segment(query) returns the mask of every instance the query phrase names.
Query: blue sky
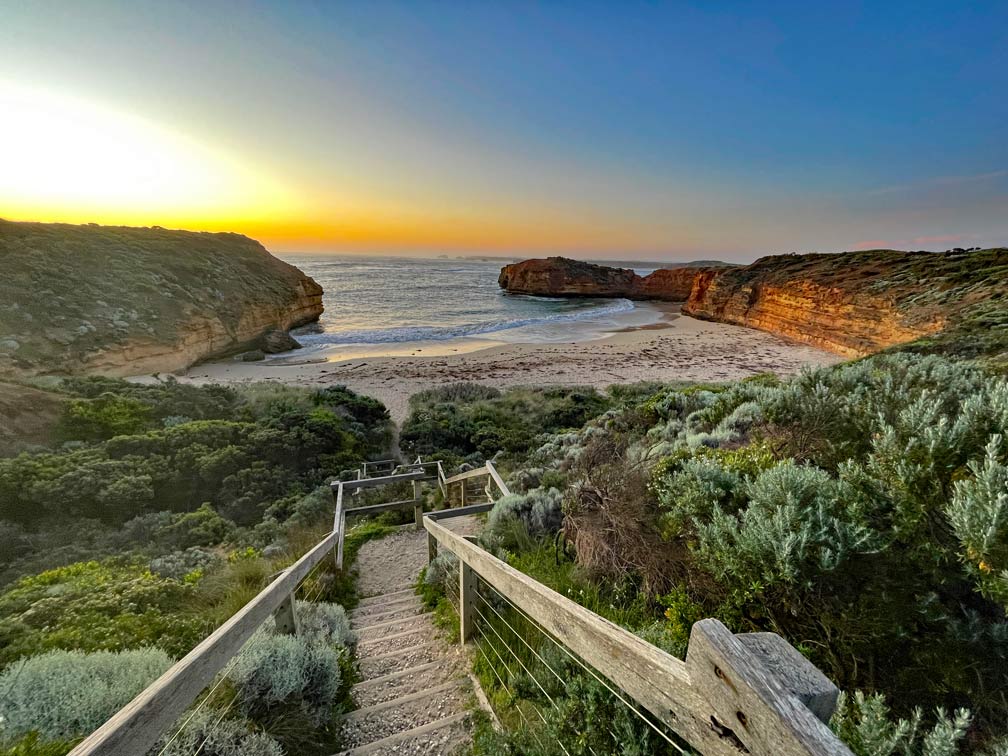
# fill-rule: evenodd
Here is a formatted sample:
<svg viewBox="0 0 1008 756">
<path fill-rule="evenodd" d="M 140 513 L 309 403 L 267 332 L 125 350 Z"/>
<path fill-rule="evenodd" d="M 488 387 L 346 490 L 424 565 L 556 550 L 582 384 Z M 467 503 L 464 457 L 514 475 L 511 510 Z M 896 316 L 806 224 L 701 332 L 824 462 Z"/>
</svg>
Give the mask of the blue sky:
<svg viewBox="0 0 1008 756">
<path fill-rule="evenodd" d="M 938 249 L 1008 242 L 1008 3 L 493 3 L 376 1 L 355 3 L 23 3 L 0 11 L 0 81 L 78 101 L 176 133 L 257 179 L 215 178 L 221 206 L 214 212 L 151 200 L 118 215 L 115 203 L 77 208 L 42 196 L 12 215 L 77 220 L 86 211 L 102 221 L 167 218 L 176 225 L 243 230 L 282 250 L 565 252 L 597 257 L 634 256 L 669 259 L 718 256 L 739 261 L 774 252 L 885 246 Z M 0 216 L 18 188 L 0 177 Z"/>
</svg>

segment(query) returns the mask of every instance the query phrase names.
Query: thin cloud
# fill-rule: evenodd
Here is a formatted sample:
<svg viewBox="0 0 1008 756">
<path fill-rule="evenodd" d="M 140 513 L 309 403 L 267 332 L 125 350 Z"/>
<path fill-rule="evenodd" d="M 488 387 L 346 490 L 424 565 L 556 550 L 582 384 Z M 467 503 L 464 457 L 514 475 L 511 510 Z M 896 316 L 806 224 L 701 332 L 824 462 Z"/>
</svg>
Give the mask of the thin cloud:
<svg viewBox="0 0 1008 756">
<path fill-rule="evenodd" d="M 1008 170 L 998 170 L 980 174 L 936 177 L 922 181 L 907 184 L 895 185 L 868 190 L 865 194 L 872 196 L 917 191 L 935 187 L 956 186 L 985 182 L 1008 177 Z"/>
</svg>

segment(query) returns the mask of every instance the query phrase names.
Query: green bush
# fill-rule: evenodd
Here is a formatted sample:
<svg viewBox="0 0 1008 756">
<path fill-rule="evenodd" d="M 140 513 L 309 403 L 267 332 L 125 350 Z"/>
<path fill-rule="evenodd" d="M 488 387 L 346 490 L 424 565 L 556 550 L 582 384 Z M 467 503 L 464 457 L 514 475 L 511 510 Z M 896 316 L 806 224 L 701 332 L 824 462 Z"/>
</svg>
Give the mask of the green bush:
<svg viewBox="0 0 1008 756">
<path fill-rule="evenodd" d="M 0 665 L 8 664 L 19 658 L 54 649 L 100 650 L 117 651 L 157 645 L 173 655 L 183 655 L 207 633 L 206 622 L 186 610 L 195 596 L 193 587 L 149 573 L 145 567 L 135 564 L 84 562 L 45 572 L 19 581 L 0 596 Z"/>
<path fill-rule="evenodd" d="M 858 690 L 851 698 L 842 693 L 830 725 L 857 756 L 955 756 L 959 753 L 970 722 L 970 714 L 965 710 L 958 710 L 951 717 L 942 709 L 937 710 L 930 730 L 922 730 L 923 715 L 920 709 L 915 709 L 908 719 L 893 720 L 883 697 L 878 694 L 867 696 Z"/>
<path fill-rule="evenodd" d="M 493 549 L 500 548 L 511 549 L 530 538 L 536 540 L 554 535 L 560 528 L 563 518 L 561 495 L 558 490 L 538 488 L 524 494 L 514 494 L 502 497 L 496 501 L 488 516 L 482 538 L 487 547 Z"/>
<path fill-rule="evenodd" d="M 658 390 L 641 405 L 628 404 L 595 418 L 579 431 L 552 436 L 533 456 L 541 480 L 558 473 L 569 481 L 564 532 L 575 539 L 578 562 L 594 574 L 617 575 L 627 569 L 656 594 L 673 584 L 706 616 L 718 617 L 737 632 L 774 631 L 793 642 L 843 688 L 886 693 L 896 716 L 911 720 L 914 707 L 973 710 L 972 730 L 978 743 L 1005 730 L 1008 689 L 1008 498 L 1008 382 L 973 365 L 905 354 L 878 356 L 832 368 L 809 370 L 793 379 Z M 640 523 L 658 532 L 658 540 L 641 533 L 633 550 L 613 547 Z M 637 503 L 632 516 L 606 520 L 604 502 Z M 650 489 L 643 495 L 632 472 L 641 464 L 650 470 Z M 669 626 L 656 616 L 655 638 L 663 639 Z M 681 646 L 683 633 L 675 629 L 667 647 Z M 618 456 L 617 474 L 605 472 Z"/>
<path fill-rule="evenodd" d="M 67 403 L 63 415 L 57 429 L 57 436 L 64 440 L 101 441 L 117 436 L 138 433 L 145 429 L 148 423 L 149 406 L 137 400 L 108 393 L 93 399 L 73 400 Z"/>
<path fill-rule="evenodd" d="M 223 718 L 213 709 L 204 709 L 191 716 L 184 714 L 179 723 L 148 752 L 147 756 L 220 756 L 284 756 L 285 752 L 280 744 L 265 733 L 257 732 L 245 721 Z"/>
<path fill-rule="evenodd" d="M 260 631 L 242 650 L 228 673 L 228 677 L 237 690 L 237 708 L 247 717 L 265 725 L 280 719 L 302 718 L 316 726 L 322 725 L 331 717 L 341 692 L 341 653 L 329 646 L 313 643 L 299 636 L 275 635 Z"/>
<path fill-rule="evenodd" d="M 68 740 L 86 735 L 96 729 L 165 671 L 172 663 L 171 657 L 156 648 L 118 652 L 100 651 L 89 653 L 78 651 L 54 651 L 26 658 L 6 667 L 0 675 L 0 689 L 5 692 L 1 703 L 0 740 L 12 741 L 34 732 L 44 741 Z"/>
</svg>

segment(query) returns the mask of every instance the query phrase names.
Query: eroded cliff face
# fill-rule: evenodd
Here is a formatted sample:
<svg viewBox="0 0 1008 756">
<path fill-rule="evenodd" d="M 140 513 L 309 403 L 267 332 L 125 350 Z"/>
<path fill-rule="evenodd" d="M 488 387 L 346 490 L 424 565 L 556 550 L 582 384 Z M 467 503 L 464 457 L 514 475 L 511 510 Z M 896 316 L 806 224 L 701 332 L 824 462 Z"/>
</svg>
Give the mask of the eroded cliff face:
<svg viewBox="0 0 1008 756">
<path fill-rule="evenodd" d="M 683 314 L 760 329 L 854 358 L 913 341 L 921 351 L 938 351 L 965 356 L 1003 357 L 1008 343 L 1008 248 L 939 253 L 874 250 L 835 254 L 782 255 L 763 258 L 748 266 L 690 267 L 658 270 L 642 279 L 631 271 L 554 258 L 526 261 L 503 268 L 499 284 L 510 291 L 551 296 L 616 296 L 684 302 Z"/>
<path fill-rule="evenodd" d="M 46 374 L 102 374 L 120 376 L 179 371 L 204 360 L 260 346 L 266 335 L 316 321 L 323 311 L 321 286 L 301 271 L 269 254 L 258 242 L 236 234 L 197 233 L 159 229 L 0 222 L 0 374 L 19 376 Z"/>
<path fill-rule="evenodd" d="M 544 259 L 531 259 L 502 267 L 498 284 L 508 292 L 544 296 L 622 297 L 633 299 L 649 299 L 678 302 L 684 302 L 689 296 L 696 273 L 707 268 L 685 267 L 657 270 L 642 278 L 632 270 L 599 265 L 560 257 L 551 257 Z"/>
<path fill-rule="evenodd" d="M 863 290 L 847 290 L 800 279 L 774 284 L 751 281 L 724 271 L 718 273 L 700 273 L 695 278 L 690 296 L 683 308 L 682 313 L 703 319 L 736 324 L 767 331 L 850 357 L 863 356 L 940 331 L 945 320 L 936 312 L 933 317 L 911 322 L 890 297 L 873 295 Z"/>
</svg>

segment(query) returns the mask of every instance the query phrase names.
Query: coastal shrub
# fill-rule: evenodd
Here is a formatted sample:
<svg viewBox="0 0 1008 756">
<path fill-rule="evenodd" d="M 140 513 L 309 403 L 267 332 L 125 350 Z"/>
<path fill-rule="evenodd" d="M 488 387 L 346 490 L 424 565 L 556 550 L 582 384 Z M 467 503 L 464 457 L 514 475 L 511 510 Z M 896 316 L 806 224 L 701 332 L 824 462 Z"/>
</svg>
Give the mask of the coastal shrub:
<svg viewBox="0 0 1008 756">
<path fill-rule="evenodd" d="M 443 403 L 454 403 L 459 404 L 496 399 L 501 396 L 501 391 L 496 388 L 472 382 L 459 382 L 435 387 L 418 392 L 411 397 L 410 403 L 417 405 L 429 405 Z"/>
<path fill-rule="evenodd" d="M 223 564 L 223 558 L 217 553 L 204 548 L 191 547 L 184 550 L 176 551 L 155 558 L 149 563 L 149 568 L 152 573 L 177 580 L 181 580 L 193 575 L 201 575 Z"/>
<path fill-rule="evenodd" d="M 513 388 L 502 391 L 462 383 L 460 388 L 440 387 L 416 394 L 410 400 L 411 413 L 402 428 L 401 445 L 408 455 L 429 455 L 443 451 L 461 457 L 476 453 L 486 460 L 501 451 L 520 458 L 535 448 L 540 435 L 583 425 L 587 420 L 604 412 L 612 401 L 593 389 L 577 387 Z"/>
<path fill-rule="evenodd" d="M 297 711 L 316 724 L 324 723 L 330 715 L 340 693 L 341 677 L 340 652 L 328 646 L 313 643 L 299 636 L 277 635 L 259 632 L 240 653 L 227 675 L 238 691 L 237 706 L 244 715 L 255 721 L 269 721 L 278 709 Z"/>
<path fill-rule="evenodd" d="M 987 735 L 1002 732 L 1008 709 L 1001 701 L 1008 689 L 1008 622 L 1004 619 L 1008 580 L 1008 443 L 1008 381 L 977 368 L 933 356 L 881 355 L 854 363 L 806 372 L 786 382 L 757 381 L 691 389 L 678 386 L 659 391 L 640 407 L 619 409 L 637 418 L 597 418 L 565 446 L 554 443 L 536 463 L 566 470 L 569 479 L 564 530 L 577 547 L 577 562 L 593 574 L 638 576 L 643 585 L 653 582 L 654 566 L 668 585 L 680 585 L 705 616 L 718 616 L 737 632 L 771 630 L 804 647 L 814 662 L 844 688 L 886 692 L 898 717 L 910 720 L 914 706 L 973 709 L 972 729 Z M 640 522 L 657 537 L 639 533 L 632 548 L 615 548 Z M 636 501 L 639 506 L 619 519 L 606 516 L 612 505 Z M 648 493 L 643 495 L 633 472 L 636 463 L 648 468 Z"/>
<path fill-rule="evenodd" d="M 428 586 L 437 588 L 446 593 L 457 593 L 459 576 L 458 557 L 452 552 L 441 548 L 436 556 L 428 565 L 424 572 L 424 583 Z"/>
<path fill-rule="evenodd" d="M 156 648 L 116 652 L 100 651 L 89 653 L 59 650 L 25 658 L 6 667 L 0 674 L 0 688 L 3 692 L 0 726 L 0 740 L 14 740 L 34 731 L 43 740 L 67 740 L 89 734 L 152 682 L 172 664 L 172 658 Z"/>
<path fill-rule="evenodd" d="M 345 609 L 339 604 L 320 602 L 307 602 L 297 601 L 296 608 L 299 625 L 299 633 L 310 640 L 319 643 L 326 643 L 337 646 L 346 647 L 352 646 L 356 641 L 356 635 L 351 629 Z"/>
<path fill-rule="evenodd" d="M 538 539 L 551 536 L 559 530 L 563 518 L 561 493 L 556 489 L 544 489 L 538 488 L 523 494 L 514 494 L 502 497 L 495 503 L 488 516 L 483 533 L 483 540 L 494 548 L 513 548 L 520 539 Z"/>
<path fill-rule="evenodd" d="M 202 618 L 188 611 L 196 595 L 193 586 L 152 574 L 142 564 L 100 561 L 77 563 L 22 579 L 0 595 L 0 666 L 22 657 L 54 649 L 103 650 L 116 651 L 156 645 L 173 655 L 182 655 L 207 633 Z"/>
<path fill-rule="evenodd" d="M 138 433 L 148 426 L 149 407 L 141 401 L 107 392 L 93 399 L 79 399 L 68 402 L 65 406 L 63 415 L 57 427 L 57 436 L 63 440 L 99 441 L 109 439 L 115 436 Z"/>
<path fill-rule="evenodd" d="M 955 481 L 953 499 L 947 511 L 952 528 L 961 544 L 961 554 L 967 568 L 977 581 L 982 592 L 1008 608 L 1008 465 L 999 460 L 1005 456 L 1003 437 L 996 435 L 989 441 L 983 461 L 975 460 L 967 464 L 972 477 Z"/>
<path fill-rule="evenodd" d="M 247 721 L 221 717 L 215 710 L 204 709 L 192 715 L 184 715 L 176 725 L 148 752 L 147 756 L 191 756 L 196 753 L 202 756 L 284 756 L 285 751 L 277 741 L 265 733 L 254 731 Z"/>
<path fill-rule="evenodd" d="M 192 512 L 206 502 L 224 518 L 243 526 L 256 525 L 273 502 L 317 488 L 360 458 L 384 452 L 388 427 L 372 428 L 336 412 L 342 405 L 318 405 L 309 391 L 290 388 L 268 393 L 253 386 L 222 398 L 211 392 L 210 407 L 190 406 L 182 416 L 198 418 L 230 404 L 229 418 L 196 419 L 164 428 L 160 420 L 134 432 L 61 450 L 0 459 L 0 519 L 35 527 L 51 519 L 94 518 L 115 525 L 155 511 Z M 103 385 L 107 397 L 115 387 L 121 400 L 141 404 L 148 388 L 138 394 L 131 384 L 111 382 Z M 375 418 L 381 413 L 368 401 L 360 418 Z M 179 407 L 173 405 L 166 410 L 177 416 Z M 178 543 L 175 548 L 196 544 Z"/>
<path fill-rule="evenodd" d="M 971 720 L 969 712 L 963 708 L 950 715 L 943 709 L 936 710 L 930 730 L 922 726 L 923 712 L 915 708 L 908 718 L 893 719 L 884 697 L 879 694 L 867 695 L 858 690 L 852 697 L 841 692 L 830 726 L 857 756 L 955 756 L 965 752 L 963 741 Z"/>
<path fill-rule="evenodd" d="M 220 516 L 207 501 L 200 506 L 194 511 L 177 516 L 172 522 L 155 533 L 155 538 L 162 544 L 180 549 L 223 543 L 234 533 L 235 528 L 234 523 Z"/>
<path fill-rule="evenodd" d="M 314 644 L 325 644 L 342 648 L 352 647 L 356 641 L 356 635 L 351 629 L 349 620 L 343 607 L 339 604 L 323 602 L 309 602 L 296 600 L 295 604 L 298 626 L 298 636 Z M 270 616 L 262 627 L 267 632 L 275 632 L 275 621 Z"/>
</svg>

